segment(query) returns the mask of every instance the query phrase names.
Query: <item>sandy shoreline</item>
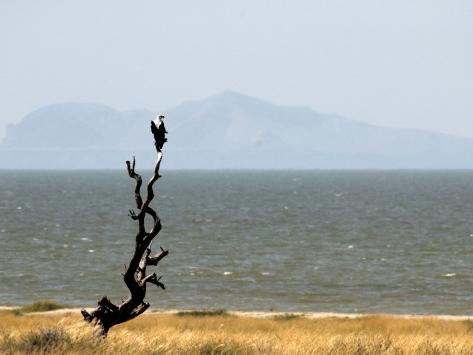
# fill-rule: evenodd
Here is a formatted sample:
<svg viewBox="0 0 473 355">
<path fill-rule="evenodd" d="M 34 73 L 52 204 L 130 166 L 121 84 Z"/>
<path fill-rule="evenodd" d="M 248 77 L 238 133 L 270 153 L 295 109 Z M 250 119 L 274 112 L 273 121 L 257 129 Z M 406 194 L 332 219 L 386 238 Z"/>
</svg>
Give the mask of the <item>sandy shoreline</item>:
<svg viewBox="0 0 473 355">
<path fill-rule="evenodd" d="M 424 319 L 433 318 L 443 320 L 456 320 L 460 321 L 469 320 L 473 320 L 473 316 L 465 315 L 434 315 L 412 314 L 371 313 L 348 313 L 326 312 L 281 312 L 259 311 L 226 311 L 227 314 L 241 317 L 264 318 L 271 318 L 292 315 L 300 316 L 310 319 L 337 318 L 344 318 L 353 319 L 376 316 L 389 317 L 403 319 Z M 172 315 L 182 312 L 190 312 L 196 310 L 188 309 L 151 309 L 142 315 L 147 316 Z M 33 315 L 54 315 L 63 314 L 80 313 L 81 308 L 65 308 L 56 310 L 41 312 L 32 312 L 26 314 Z M 0 311 L 5 310 L 12 310 L 22 307 L 6 306 L 0 306 Z M 93 308 L 85 308 L 89 311 L 93 310 Z"/>
</svg>

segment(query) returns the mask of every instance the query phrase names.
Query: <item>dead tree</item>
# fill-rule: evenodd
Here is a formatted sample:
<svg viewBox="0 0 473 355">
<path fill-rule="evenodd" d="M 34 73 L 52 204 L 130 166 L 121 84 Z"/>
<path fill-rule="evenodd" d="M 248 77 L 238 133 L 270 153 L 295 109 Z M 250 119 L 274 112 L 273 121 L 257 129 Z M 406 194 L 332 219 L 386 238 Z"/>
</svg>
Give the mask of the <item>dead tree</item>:
<svg viewBox="0 0 473 355">
<path fill-rule="evenodd" d="M 147 196 L 143 203 L 140 190 L 142 183 L 142 178 L 135 170 L 135 159 L 126 162 L 128 174 L 135 182 L 135 200 L 139 214 L 133 210 L 129 210 L 129 217 L 138 223 L 138 230 L 135 241 L 135 250 L 123 276 L 124 281 L 130 292 L 130 296 L 118 306 L 112 303 L 107 297 L 103 297 L 98 303 L 97 307 L 89 313 L 84 308 L 81 312 L 85 321 L 92 323 L 96 326 L 101 335 L 106 336 L 110 328 L 116 325 L 132 319 L 146 311 L 150 305 L 144 301 L 147 284 L 152 284 L 164 290 L 164 285 L 159 277 L 154 273 L 147 275 L 146 270 L 148 266 L 155 266 L 168 254 L 168 250 L 161 248 L 161 252 L 151 257 L 151 243 L 161 229 L 161 221 L 156 212 L 150 205 L 155 195 L 153 191 L 153 185 L 160 178 L 159 171 L 163 155 L 162 146 L 166 140 L 163 116 L 159 116 L 155 122 L 151 121 L 151 130 L 154 137 L 157 156 L 154 172 L 147 185 Z M 154 222 L 152 228 L 147 232 L 145 228 L 145 215 L 150 215 Z"/>
</svg>

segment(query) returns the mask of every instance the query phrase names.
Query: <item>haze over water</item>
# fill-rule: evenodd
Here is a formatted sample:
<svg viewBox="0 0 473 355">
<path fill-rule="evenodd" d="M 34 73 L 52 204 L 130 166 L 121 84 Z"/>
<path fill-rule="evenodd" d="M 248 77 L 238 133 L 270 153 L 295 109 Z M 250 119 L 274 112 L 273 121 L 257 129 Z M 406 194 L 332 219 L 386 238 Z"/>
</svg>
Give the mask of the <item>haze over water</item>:
<svg viewBox="0 0 473 355">
<path fill-rule="evenodd" d="M 239 171 L 164 171 L 156 186 L 158 196 L 153 202 L 162 220 L 163 228 L 153 246 L 155 252 L 162 246 L 171 251 L 156 270 L 168 288 L 164 291 L 149 286 L 147 298 L 153 308 L 222 308 L 238 310 L 377 312 L 443 314 L 472 314 L 473 304 L 473 171 L 426 172 L 404 171 L 281 171 L 277 172 Z M 120 275 L 132 253 L 137 226 L 126 214 L 134 205 L 133 182 L 124 171 L 89 171 L 49 172 L 4 171 L 0 173 L 0 304 L 27 304 L 39 299 L 50 299 L 73 306 L 93 306 L 101 296 L 108 295 L 115 303 L 129 295 Z"/>
</svg>

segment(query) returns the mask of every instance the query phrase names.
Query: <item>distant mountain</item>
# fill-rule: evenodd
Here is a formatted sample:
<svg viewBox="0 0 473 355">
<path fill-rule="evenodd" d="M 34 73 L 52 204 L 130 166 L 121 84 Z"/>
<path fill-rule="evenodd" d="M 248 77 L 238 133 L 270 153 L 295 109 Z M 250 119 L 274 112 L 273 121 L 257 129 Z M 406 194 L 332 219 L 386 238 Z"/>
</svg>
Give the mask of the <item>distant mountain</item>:
<svg viewBox="0 0 473 355">
<path fill-rule="evenodd" d="M 135 147 L 142 144 L 141 139 L 150 119 L 154 117 L 154 113 L 146 110 L 119 112 L 104 105 L 88 103 L 62 103 L 43 107 L 29 114 L 18 124 L 8 126 L 5 137 L 0 147 L 8 149 L 30 150 L 75 150 L 80 149 L 117 150 Z"/>
<path fill-rule="evenodd" d="M 304 107 L 279 106 L 234 92 L 227 91 L 203 100 L 189 101 L 166 112 L 166 126 L 169 132 L 169 142 L 165 147 L 165 165 L 170 168 L 264 168 L 299 168 L 303 169 L 326 168 L 428 168 L 432 169 L 449 168 L 473 168 L 473 139 L 452 136 L 418 130 L 383 128 L 351 120 L 338 116 L 319 113 Z M 65 103 L 43 107 L 26 116 L 19 124 L 8 126 L 5 138 L 0 145 L 0 168 L 122 168 L 124 160 L 136 153 L 139 165 L 150 167 L 154 156 L 149 123 L 156 113 L 146 110 L 119 112 L 104 105 L 81 103 Z"/>
</svg>

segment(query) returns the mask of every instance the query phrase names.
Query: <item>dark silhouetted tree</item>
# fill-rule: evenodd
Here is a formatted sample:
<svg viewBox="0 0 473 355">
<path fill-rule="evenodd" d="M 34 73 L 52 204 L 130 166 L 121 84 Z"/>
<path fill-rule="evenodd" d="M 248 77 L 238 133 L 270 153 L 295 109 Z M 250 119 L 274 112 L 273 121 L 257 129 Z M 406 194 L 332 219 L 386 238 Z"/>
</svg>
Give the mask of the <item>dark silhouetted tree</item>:
<svg viewBox="0 0 473 355">
<path fill-rule="evenodd" d="M 135 182 L 135 200 L 138 213 L 133 210 L 129 210 L 129 215 L 138 225 L 138 231 L 136 235 L 134 252 L 123 276 L 124 281 L 130 292 L 130 296 L 119 305 L 114 305 L 106 296 L 98 301 L 98 306 L 90 313 L 85 310 L 80 311 L 85 320 L 94 324 L 102 335 L 106 336 L 110 328 L 116 325 L 132 319 L 146 311 L 150 305 L 144 300 L 148 283 L 154 285 L 164 290 L 165 287 L 156 273 L 146 274 L 147 266 L 156 266 L 169 252 L 160 247 L 161 252 L 151 257 L 151 244 L 161 229 L 161 221 L 156 212 L 150 205 L 155 195 L 153 191 L 154 183 L 160 178 L 159 171 L 163 155 L 162 150 L 163 145 L 167 140 L 165 136 L 166 132 L 163 120 L 164 116 L 159 116 L 156 120 L 151 122 L 151 130 L 154 137 L 157 156 L 153 175 L 147 183 L 147 196 L 143 203 L 140 190 L 142 183 L 142 178 L 135 170 L 135 159 L 126 162 L 128 174 Z M 149 231 L 145 230 L 145 215 L 150 216 L 154 222 L 152 227 Z"/>
</svg>

